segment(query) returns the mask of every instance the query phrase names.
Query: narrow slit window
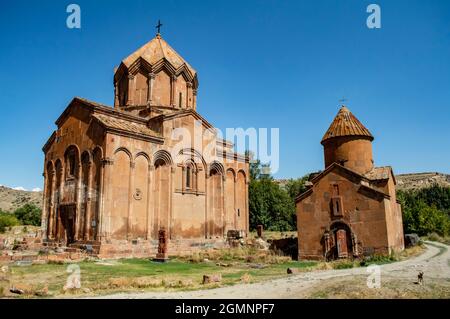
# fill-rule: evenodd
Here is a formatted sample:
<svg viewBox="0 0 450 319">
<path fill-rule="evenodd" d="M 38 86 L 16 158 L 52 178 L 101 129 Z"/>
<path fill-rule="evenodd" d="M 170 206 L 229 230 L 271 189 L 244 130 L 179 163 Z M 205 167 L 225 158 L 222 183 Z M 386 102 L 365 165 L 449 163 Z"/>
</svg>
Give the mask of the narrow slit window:
<svg viewBox="0 0 450 319">
<path fill-rule="evenodd" d="M 189 166 L 187 166 L 186 171 L 186 188 L 191 188 L 191 167 Z"/>
<path fill-rule="evenodd" d="M 182 108 L 182 92 L 180 92 L 179 95 L 179 108 Z"/>
</svg>

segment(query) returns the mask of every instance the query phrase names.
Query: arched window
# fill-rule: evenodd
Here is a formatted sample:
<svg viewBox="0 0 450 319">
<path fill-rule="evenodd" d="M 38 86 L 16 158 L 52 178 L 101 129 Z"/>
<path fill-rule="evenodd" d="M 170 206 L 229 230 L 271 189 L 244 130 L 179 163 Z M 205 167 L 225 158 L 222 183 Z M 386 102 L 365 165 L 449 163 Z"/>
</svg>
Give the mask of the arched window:
<svg viewBox="0 0 450 319">
<path fill-rule="evenodd" d="M 184 172 L 185 172 L 184 179 L 184 188 L 188 190 L 196 190 L 197 188 L 197 170 L 195 165 L 192 161 L 188 161 L 185 165 Z"/>
<path fill-rule="evenodd" d="M 186 168 L 186 188 L 190 189 L 191 187 L 191 179 L 192 169 L 190 165 L 189 164 Z"/>
<path fill-rule="evenodd" d="M 65 163 L 66 179 L 74 179 L 77 172 L 77 168 L 79 160 L 78 159 L 78 154 L 77 149 L 73 146 L 71 146 L 66 150 L 65 155 Z"/>
</svg>

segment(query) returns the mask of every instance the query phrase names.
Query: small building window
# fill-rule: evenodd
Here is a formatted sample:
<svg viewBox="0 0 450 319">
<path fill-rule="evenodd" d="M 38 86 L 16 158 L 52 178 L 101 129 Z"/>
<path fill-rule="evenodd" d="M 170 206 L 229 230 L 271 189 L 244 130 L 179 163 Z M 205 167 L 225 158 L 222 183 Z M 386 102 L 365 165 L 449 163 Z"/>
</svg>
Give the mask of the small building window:
<svg viewBox="0 0 450 319">
<path fill-rule="evenodd" d="M 333 216 L 343 216 L 344 211 L 342 197 L 340 196 L 333 196 L 331 202 L 332 208 L 332 212 Z"/>
<path fill-rule="evenodd" d="M 191 177 L 192 171 L 191 167 L 190 165 L 186 167 L 186 188 L 190 189 L 191 187 L 191 183 L 192 175 Z"/>
<path fill-rule="evenodd" d="M 184 170 L 183 181 L 183 189 L 192 190 L 197 190 L 197 175 L 198 173 L 196 167 L 194 163 L 190 161 L 188 161 L 185 165 L 183 169 Z"/>
<path fill-rule="evenodd" d="M 240 217 L 240 209 L 237 210 L 238 217 Z"/>
<path fill-rule="evenodd" d="M 182 108 L 182 92 L 180 92 L 179 95 L 179 108 Z"/>
</svg>

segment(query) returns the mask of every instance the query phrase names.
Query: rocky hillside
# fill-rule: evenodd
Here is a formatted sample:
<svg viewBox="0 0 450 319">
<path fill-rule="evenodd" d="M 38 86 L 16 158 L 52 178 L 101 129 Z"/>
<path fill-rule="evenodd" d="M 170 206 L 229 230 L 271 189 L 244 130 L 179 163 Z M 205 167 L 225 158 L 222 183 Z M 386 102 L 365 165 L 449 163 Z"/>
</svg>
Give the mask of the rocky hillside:
<svg viewBox="0 0 450 319">
<path fill-rule="evenodd" d="M 435 184 L 446 187 L 450 187 L 450 174 L 446 174 L 434 172 L 426 172 L 424 173 L 418 173 L 402 174 L 396 175 L 397 185 L 397 190 L 405 190 L 426 188 L 431 186 Z M 285 187 L 289 179 L 275 179 L 275 182 L 281 187 Z"/>
<path fill-rule="evenodd" d="M 13 211 L 18 208 L 28 203 L 33 204 L 39 207 L 42 207 L 42 192 L 36 192 L 16 190 L 4 186 L 0 186 L 0 210 L 5 211 Z"/>
<path fill-rule="evenodd" d="M 397 185 L 397 189 L 403 190 L 412 189 L 416 189 L 425 188 L 431 186 L 435 184 L 446 187 L 450 187 L 450 174 L 445 174 L 434 172 L 430 172 L 428 173 L 418 173 L 404 174 L 396 175 Z"/>
</svg>

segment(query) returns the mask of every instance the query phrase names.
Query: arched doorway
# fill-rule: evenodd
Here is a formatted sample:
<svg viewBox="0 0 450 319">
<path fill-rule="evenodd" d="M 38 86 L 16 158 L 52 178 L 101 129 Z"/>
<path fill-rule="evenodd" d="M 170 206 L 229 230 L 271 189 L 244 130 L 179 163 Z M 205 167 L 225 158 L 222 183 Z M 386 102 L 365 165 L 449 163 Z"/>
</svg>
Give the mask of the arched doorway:
<svg viewBox="0 0 450 319">
<path fill-rule="evenodd" d="M 330 260 L 348 258 L 353 256 L 353 247 L 352 232 L 350 227 L 345 223 L 341 221 L 331 223 L 329 230 L 326 231 L 323 238 L 324 251 L 325 259 Z"/>
</svg>

